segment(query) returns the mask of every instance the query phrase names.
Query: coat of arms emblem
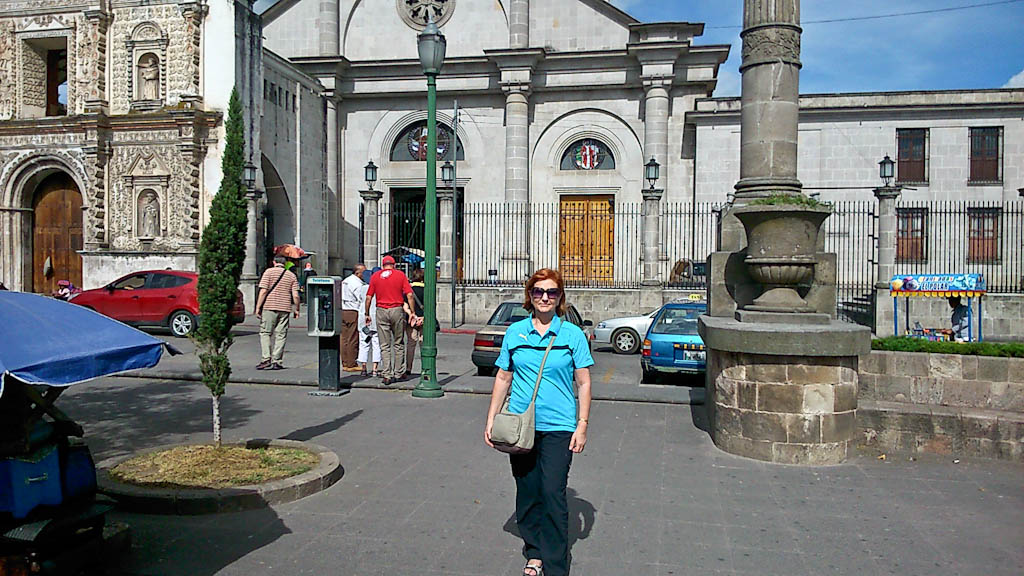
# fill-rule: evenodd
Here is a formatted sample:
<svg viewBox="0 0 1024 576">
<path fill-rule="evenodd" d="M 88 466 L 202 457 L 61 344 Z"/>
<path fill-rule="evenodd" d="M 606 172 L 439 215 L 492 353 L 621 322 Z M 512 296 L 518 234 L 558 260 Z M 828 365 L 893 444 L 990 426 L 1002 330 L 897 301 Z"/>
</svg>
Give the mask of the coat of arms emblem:
<svg viewBox="0 0 1024 576">
<path fill-rule="evenodd" d="M 596 141 L 590 140 L 586 140 L 580 144 L 575 153 L 575 162 L 577 167 L 583 170 L 590 170 L 596 168 L 601 163 L 603 156 L 600 146 Z"/>
</svg>

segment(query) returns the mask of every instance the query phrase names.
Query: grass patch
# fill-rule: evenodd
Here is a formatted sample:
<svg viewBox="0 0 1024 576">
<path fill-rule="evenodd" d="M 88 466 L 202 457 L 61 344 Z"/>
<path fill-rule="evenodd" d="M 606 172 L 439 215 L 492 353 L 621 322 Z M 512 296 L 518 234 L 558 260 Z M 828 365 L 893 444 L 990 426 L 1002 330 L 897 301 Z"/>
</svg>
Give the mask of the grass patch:
<svg viewBox="0 0 1024 576">
<path fill-rule="evenodd" d="M 872 341 L 872 349 L 891 351 L 933 353 L 983 356 L 1024 358 L 1024 343 L 954 342 L 948 342 L 930 341 L 918 338 L 892 336 Z"/>
<path fill-rule="evenodd" d="M 295 476 L 313 469 L 319 462 L 319 456 L 302 449 L 274 447 L 250 449 L 240 446 L 224 446 L 220 448 L 210 445 L 193 445 L 175 447 L 167 450 L 134 457 L 114 467 L 109 473 L 117 481 L 140 486 L 167 488 L 204 488 L 215 489 L 254 484 Z"/>
<path fill-rule="evenodd" d="M 795 206 L 809 208 L 832 208 L 832 204 L 818 200 L 802 194 L 772 194 L 766 197 L 753 200 L 748 204 L 753 205 L 790 206 Z"/>
</svg>

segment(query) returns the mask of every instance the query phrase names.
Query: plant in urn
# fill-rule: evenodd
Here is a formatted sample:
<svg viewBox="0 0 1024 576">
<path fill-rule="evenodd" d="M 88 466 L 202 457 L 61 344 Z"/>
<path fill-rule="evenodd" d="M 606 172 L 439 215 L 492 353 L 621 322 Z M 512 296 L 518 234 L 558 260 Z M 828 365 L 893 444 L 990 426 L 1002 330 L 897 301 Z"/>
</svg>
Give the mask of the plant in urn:
<svg viewBox="0 0 1024 576">
<path fill-rule="evenodd" d="M 798 286 L 811 284 L 816 262 L 818 232 L 822 224 L 831 213 L 831 205 L 816 201 L 800 194 L 776 194 L 735 208 L 733 212 L 744 226 L 747 240 L 747 255 L 744 260 L 752 278 L 763 286 L 764 292 L 744 309 L 764 312 L 801 313 L 814 311 L 798 292 Z"/>
</svg>

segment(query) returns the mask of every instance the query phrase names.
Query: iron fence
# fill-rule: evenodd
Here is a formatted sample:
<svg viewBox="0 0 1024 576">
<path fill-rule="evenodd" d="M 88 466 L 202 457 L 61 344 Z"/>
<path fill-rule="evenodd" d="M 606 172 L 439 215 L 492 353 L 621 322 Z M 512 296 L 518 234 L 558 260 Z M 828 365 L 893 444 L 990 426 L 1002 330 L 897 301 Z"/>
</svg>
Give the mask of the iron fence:
<svg viewBox="0 0 1024 576">
<path fill-rule="evenodd" d="M 846 321 L 871 326 L 874 321 L 874 300 L 873 296 L 875 269 L 877 261 L 877 203 L 872 201 L 837 201 L 832 204 L 833 212 L 825 221 L 822 228 L 825 252 L 836 254 L 837 306 L 837 316 Z"/>
<path fill-rule="evenodd" d="M 991 202 L 969 201 L 943 201 L 939 202 L 898 202 L 897 207 L 897 243 L 896 274 L 908 274 L 979 273 L 984 275 L 989 293 L 1019 293 L 1024 291 L 1024 201 Z"/>
<path fill-rule="evenodd" d="M 659 276 L 668 287 L 686 289 L 705 289 L 707 280 L 707 262 L 710 254 L 718 249 L 721 240 L 720 229 L 722 211 L 727 205 L 723 203 L 695 203 L 669 202 L 662 205 L 660 216 L 661 250 L 659 272 Z"/>
</svg>

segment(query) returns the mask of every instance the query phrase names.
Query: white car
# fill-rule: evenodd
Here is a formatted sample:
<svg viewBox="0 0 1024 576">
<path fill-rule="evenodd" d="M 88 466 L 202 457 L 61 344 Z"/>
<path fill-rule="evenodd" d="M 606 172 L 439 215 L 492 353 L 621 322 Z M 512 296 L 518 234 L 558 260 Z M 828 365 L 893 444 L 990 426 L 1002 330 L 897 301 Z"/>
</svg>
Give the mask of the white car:
<svg viewBox="0 0 1024 576">
<path fill-rule="evenodd" d="M 601 344 L 610 344 L 614 352 L 618 354 L 634 354 L 639 352 L 643 338 L 660 308 L 643 315 L 610 319 L 598 323 L 594 330 L 593 342 L 595 346 Z"/>
</svg>

